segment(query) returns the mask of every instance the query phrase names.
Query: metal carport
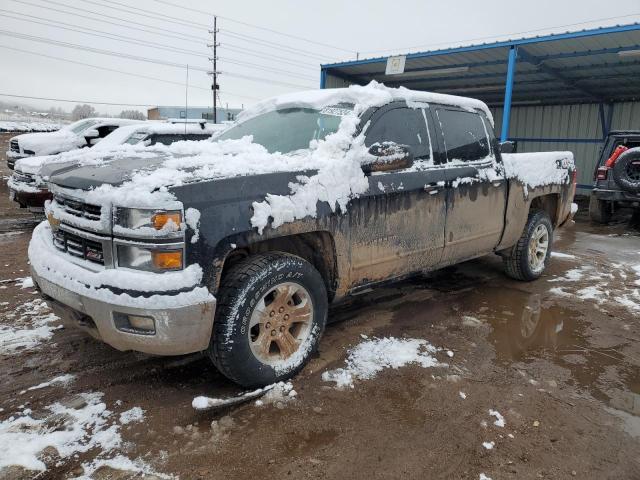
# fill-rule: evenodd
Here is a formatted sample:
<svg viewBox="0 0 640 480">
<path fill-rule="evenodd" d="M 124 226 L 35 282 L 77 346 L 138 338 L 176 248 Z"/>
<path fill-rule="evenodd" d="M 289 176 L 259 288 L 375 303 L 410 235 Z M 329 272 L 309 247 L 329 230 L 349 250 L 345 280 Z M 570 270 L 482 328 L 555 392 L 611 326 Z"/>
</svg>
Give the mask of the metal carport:
<svg viewBox="0 0 640 480">
<path fill-rule="evenodd" d="M 403 86 L 413 89 L 475 97 L 485 101 L 494 113 L 496 133 L 502 140 L 518 141 L 518 151 L 571 150 L 575 153 L 579 169 L 579 186 L 585 190 L 591 187 L 593 170 L 603 139 L 611 129 L 640 129 L 640 23 L 610 27 L 406 54 L 403 73 L 385 75 L 388 56 L 321 65 L 321 88 L 332 88 L 377 81 L 389 86 Z"/>
</svg>

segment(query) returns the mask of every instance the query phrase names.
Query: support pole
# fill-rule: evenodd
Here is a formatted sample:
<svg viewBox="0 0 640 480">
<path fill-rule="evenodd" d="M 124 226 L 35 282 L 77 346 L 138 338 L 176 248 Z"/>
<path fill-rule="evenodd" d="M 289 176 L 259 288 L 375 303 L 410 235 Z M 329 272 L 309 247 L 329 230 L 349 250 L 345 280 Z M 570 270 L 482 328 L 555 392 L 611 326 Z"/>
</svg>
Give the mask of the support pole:
<svg viewBox="0 0 640 480">
<path fill-rule="evenodd" d="M 320 89 L 324 89 L 326 85 L 326 71 L 325 69 L 321 67 L 320 85 Z"/>
<path fill-rule="evenodd" d="M 511 109 L 513 87 L 517 57 L 517 46 L 513 45 L 509 51 L 507 73 L 503 111 L 501 134 L 501 142 L 507 141 L 509 137 L 509 133 Z"/>
</svg>

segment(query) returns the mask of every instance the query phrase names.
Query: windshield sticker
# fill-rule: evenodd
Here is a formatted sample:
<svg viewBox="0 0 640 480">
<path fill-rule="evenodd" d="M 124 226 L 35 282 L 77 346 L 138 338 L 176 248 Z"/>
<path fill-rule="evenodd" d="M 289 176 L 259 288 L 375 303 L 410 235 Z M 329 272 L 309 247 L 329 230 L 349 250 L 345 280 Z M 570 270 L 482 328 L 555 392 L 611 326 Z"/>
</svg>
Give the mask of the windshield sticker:
<svg viewBox="0 0 640 480">
<path fill-rule="evenodd" d="M 341 117 L 350 114 L 352 110 L 350 109 L 332 106 L 327 106 L 329 107 L 324 107 L 320 112 L 321 114 L 333 116 L 337 116 Z"/>
</svg>

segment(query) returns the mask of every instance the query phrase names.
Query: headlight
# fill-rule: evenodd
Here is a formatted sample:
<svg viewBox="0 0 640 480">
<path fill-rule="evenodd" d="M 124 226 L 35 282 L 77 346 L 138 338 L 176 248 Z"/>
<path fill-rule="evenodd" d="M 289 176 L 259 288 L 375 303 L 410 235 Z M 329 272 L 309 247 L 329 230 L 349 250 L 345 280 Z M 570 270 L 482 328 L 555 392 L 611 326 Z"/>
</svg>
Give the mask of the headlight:
<svg viewBox="0 0 640 480">
<path fill-rule="evenodd" d="M 151 247 L 147 248 L 139 246 L 117 245 L 118 266 L 121 267 L 153 272 L 159 272 L 175 270 L 179 270 L 183 268 L 183 253 L 182 249 L 174 249 Z"/>
<path fill-rule="evenodd" d="M 181 229 L 182 219 L 182 212 L 178 210 L 169 210 L 171 211 L 144 209 L 127 208 L 117 207 L 115 214 L 115 222 L 118 226 L 129 229 L 152 228 L 156 230 L 165 230 L 169 232 L 177 231 Z"/>
</svg>

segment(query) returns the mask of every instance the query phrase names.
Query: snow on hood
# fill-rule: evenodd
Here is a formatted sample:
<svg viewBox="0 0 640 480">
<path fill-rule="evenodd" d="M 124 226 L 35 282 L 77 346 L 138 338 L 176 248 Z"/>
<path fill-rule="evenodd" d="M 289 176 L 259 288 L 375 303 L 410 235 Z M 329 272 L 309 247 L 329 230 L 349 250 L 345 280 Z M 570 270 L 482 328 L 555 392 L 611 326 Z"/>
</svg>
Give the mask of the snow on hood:
<svg viewBox="0 0 640 480">
<path fill-rule="evenodd" d="M 37 155 L 47 155 L 78 148 L 86 144 L 86 140 L 69 130 L 63 129 L 53 132 L 30 133 L 20 135 L 13 138 L 17 139 L 22 150 L 31 150 Z"/>
</svg>

